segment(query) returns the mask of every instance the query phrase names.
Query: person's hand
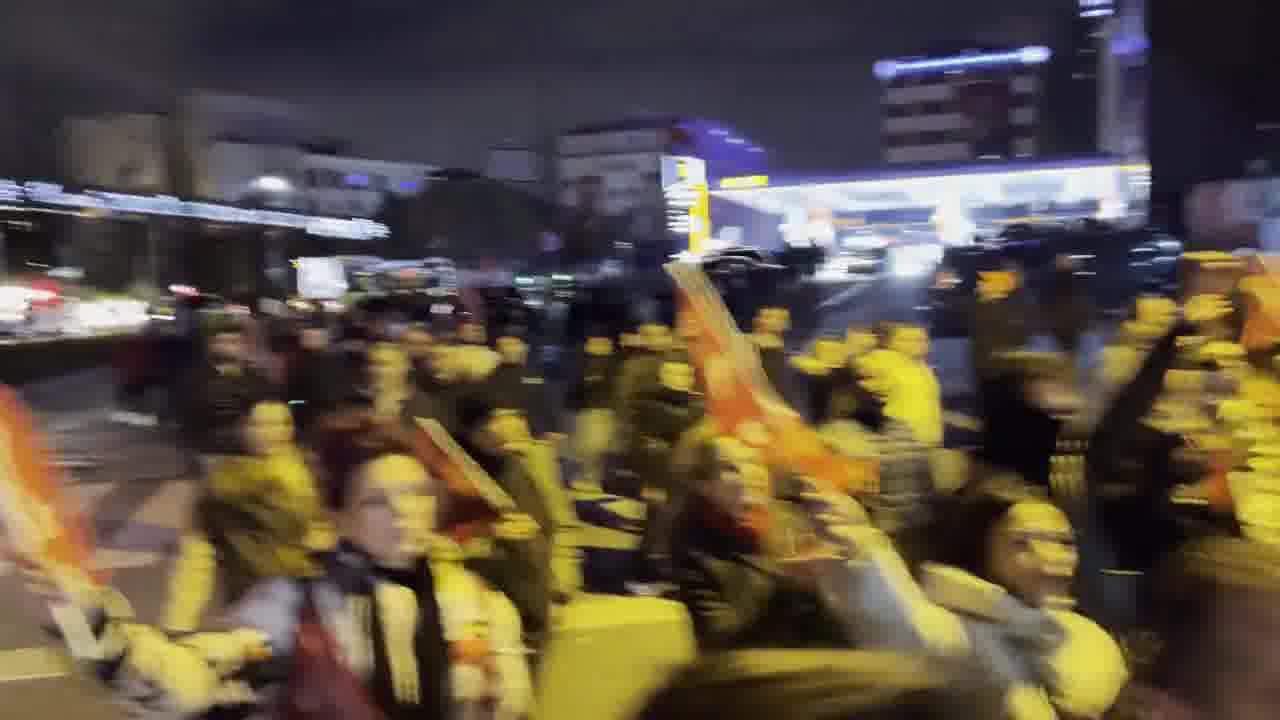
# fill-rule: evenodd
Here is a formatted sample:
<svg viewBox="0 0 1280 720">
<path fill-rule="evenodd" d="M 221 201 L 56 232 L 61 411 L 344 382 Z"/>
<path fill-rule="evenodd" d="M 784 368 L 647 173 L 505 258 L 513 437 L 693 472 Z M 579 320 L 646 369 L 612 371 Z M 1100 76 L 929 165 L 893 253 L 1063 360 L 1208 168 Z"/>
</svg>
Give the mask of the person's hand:
<svg viewBox="0 0 1280 720">
<path fill-rule="evenodd" d="M 535 537 L 539 529 L 537 523 L 528 515 L 524 513 L 512 512 L 504 515 L 494 526 L 494 535 L 499 539 L 509 541 L 526 541 Z"/>
<path fill-rule="evenodd" d="M 1232 311 L 1231 303 L 1224 296 L 1219 294 L 1206 293 L 1193 296 L 1186 303 L 1184 309 L 1184 315 L 1187 321 L 1194 324 L 1201 324 L 1214 321 L 1230 315 Z"/>
</svg>

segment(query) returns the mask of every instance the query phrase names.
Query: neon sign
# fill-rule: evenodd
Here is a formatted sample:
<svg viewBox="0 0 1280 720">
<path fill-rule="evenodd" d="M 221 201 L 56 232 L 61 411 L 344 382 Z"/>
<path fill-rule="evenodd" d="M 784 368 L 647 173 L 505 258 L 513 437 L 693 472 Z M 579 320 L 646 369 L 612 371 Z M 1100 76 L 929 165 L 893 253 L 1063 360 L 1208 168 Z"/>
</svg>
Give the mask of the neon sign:
<svg viewBox="0 0 1280 720">
<path fill-rule="evenodd" d="M 341 219 L 270 210 L 255 210 L 226 205 L 187 201 L 168 195 L 144 196 L 91 190 L 80 193 L 69 192 L 60 184 L 34 181 L 21 184 L 13 180 L 0 179 L 0 201 L 16 204 L 48 205 L 86 210 L 187 218 L 230 224 L 251 224 L 302 230 L 311 235 L 341 239 L 368 240 L 387 237 L 390 231 L 384 224 L 365 219 Z"/>
<path fill-rule="evenodd" d="M 752 176 L 747 176 L 727 177 L 720 179 L 718 184 L 720 189 L 738 189 L 762 187 L 768 186 L 769 182 L 768 176 L 762 175 L 756 175 Z"/>
<path fill-rule="evenodd" d="M 667 227 L 672 232 L 688 236 L 691 251 L 698 253 L 710 235 L 709 202 L 705 162 L 699 158 L 679 156 L 663 156 L 661 160 L 661 179 L 663 192 L 667 207 Z"/>
<path fill-rule="evenodd" d="M 873 72 L 881 81 L 888 81 L 897 77 L 934 72 L 943 72 L 1013 65 L 1038 65 L 1046 63 L 1052 56 L 1051 49 L 1043 46 L 1030 46 L 1006 52 L 965 55 L 942 58 L 911 60 L 880 60 L 873 65 Z"/>
</svg>

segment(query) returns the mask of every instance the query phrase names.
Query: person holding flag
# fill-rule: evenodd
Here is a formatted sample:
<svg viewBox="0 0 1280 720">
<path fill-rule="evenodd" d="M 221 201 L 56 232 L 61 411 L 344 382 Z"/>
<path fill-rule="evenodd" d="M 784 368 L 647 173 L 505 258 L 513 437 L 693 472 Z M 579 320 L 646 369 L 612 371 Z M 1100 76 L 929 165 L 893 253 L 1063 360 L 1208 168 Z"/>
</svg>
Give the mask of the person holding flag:
<svg viewBox="0 0 1280 720">
<path fill-rule="evenodd" d="M 61 543 L 19 543 L 41 597 L 75 612 L 55 612 L 55 619 L 74 656 L 90 664 L 103 682 L 139 716 L 245 718 L 289 720 L 421 720 L 482 717 L 514 720 L 527 714 L 532 695 L 518 615 L 506 600 L 463 569 L 455 556 L 433 551 L 441 541 L 435 530 L 437 483 L 418 458 L 414 441 L 365 412 L 332 420 L 317 443 L 329 481 L 324 494 L 335 515 L 340 540 L 333 551 L 316 555 L 317 572 L 313 577 L 269 579 L 253 587 L 210 630 L 175 638 L 136 620 L 126 599 L 73 562 L 69 532 L 56 533 Z M 37 517 L 5 496 L 6 525 Z M 6 489 L 36 486 L 3 474 Z"/>
</svg>

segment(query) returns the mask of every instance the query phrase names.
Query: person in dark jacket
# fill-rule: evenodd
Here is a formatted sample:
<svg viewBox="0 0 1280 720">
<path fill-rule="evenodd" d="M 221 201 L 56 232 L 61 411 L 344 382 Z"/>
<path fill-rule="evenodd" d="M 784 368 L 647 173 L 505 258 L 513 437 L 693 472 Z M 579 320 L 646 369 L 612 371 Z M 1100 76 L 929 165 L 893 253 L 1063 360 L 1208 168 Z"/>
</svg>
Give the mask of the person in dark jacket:
<svg viewBox="0 0 1280 720">
<path fill-rule="evenodd" d="M 1048 322 L 1048 330 L 1063 352 L 1074 360 L 1080 347 L 1082 337 L 1092 326 L 1095 313 L 1094 304 L 1080 260 L 1070 255 L 1059 255 L 1055 260 L 1054 268 L 1044 291 L 1041 304 Z"/>
<path fill-rule="evenodd" d="M 323 323 L 314 321 L 303 325 L 299 331 L 298 348 L 289 367 L 286 393 L 299 434 L 305 438 L 319 419 L 337 410 L 354 385 L 344 358 L 331 343 L 329 330 Z"/>
<path fill-rule="evenodd" d="M 636 402 L 633 427 L 637 440 L 629 466 L 637 473 L 642 494 L 660 502 L 670 491 L 669 482 L 672 453 L 683 435 L 701 420 L 705 411 L 703 398 L 696 388 L 696 376 L 686 354 L 673 353 L 665 357 L 659 369 L 659 386 L 642 395 Z"/>
<path fill-rule="evenodd" d="M 765 375 L 776 392 L 784 398 L 790 396 L 789 374 L 785 348 L 785 335 L 790 323 L 789 311 L 785 308 L 768 306 L 760 309 L 754 318 L 751 339 L 757 349 Z"/>
<path fill-rule="evenodd" d="M 567 406 L 576 413 L 574 432 L 574 453 L 579 464 L 579 472 L 573 483 L 575 490 L 591 492 L 601 492 L 607 454 L 613 443 L 615 420 L 613 409 L 614 388 L 617 381 L 618 364 L 611 337 L 599 330 L 591 332 L 584 349 L 580 378 L 571 391 Z"/>
<path fill-rule="evenodd" d="M 847 352 L 845 344 L 838 337 L 823 337 L 815 340 L 811 354 L 791 357 L 791 365 L 799 372 L 806 390 L 809 417 L 812 422 L 821 423 L 842 417 L 848 410 L 848 402 L 858 377 L 850 364 L 851 358 Z"/>
<path fill-rule="evenodd" d="M 242 328 L 237 317 L 215 316 L 205 317 L 206 345 L 205 357 L 192 371 L 184 385 L 188 400 L 184 417 L 184 430 L 190 446 L 201 458 L 206 471 L 222 457 L 245 454 L 241 422 L 252 406 L 271 395 L 271 385 L 248 363 Z"/>
<path fill-rule="evenodd" d="M 800 548 L 790 547 L 796 537 L 805 535 L 804 522 L 783 503 L 772 498 L 770 474 L 757 452 L 734 439 L 720 436 L 706 445 L 703 464 L 690 494 L 684 498 L 671 524 L 669 546 L 677 598 L 687 606 L 702 650 L 723 650 L 774 647 L 841 647 L 846 644 L 839 626 L 825 612 L 811 585 L 786 573 L 779 561 Z"/>
<path fill-rule="evenodd" d="M 984 461 L 997 466 L 1008 466 L 1018 454 L 1019 410 L 1022 406 L 1017 368 L 1010 365 L 1009 354 L 1026 347 L 1032 336 L 1032 318 L 1021 288 L 1021 273 L 1015 265 L 1007 264 L 997 270 L 979 273 L 971 343 L 972 363 L 976 376 L 978 408 L 983 424 L 979 455 Z"/>
<path fill-rule="evenodd" d="M 495 345 L 499 358 L 499 363 L 487 380 L 486 391 L 490 394 L 492 407 L 516 411 L 524 415 L 536 436 L 554 429 L 554 417 L 545 380 L 529 363 L 529 346 L 526 340 L 526 328 L 519 326 L 509 326 L 499 332 Z"/>
<path fill-rule="evenodd" d="M 462 410 L 463 446 L 514 504 L 516 511 L 495 526 L 495 539 L 464 545 L 465 565 L 509 597 L 519 611 L 527 631 L 537 634 L 547 629 L 552 605 L 575 597 L 582 587 L 577 514 L 562 481 L 554 445 L 533 439 L 522 413 L 488 407 L 482 399 L 473 398 Z"/>
<path fill-rule="evenodd" d="M 406 329 L 400 340 L 401 344 L 408 354 L 412 365 L 412 379 L 418 389 L 429 392 L 435 388 L 435 374 L 432 366 L 432 362 L 441 340 L 435 337 L 428 326 L 423 324 L 415 324 Z"/>
<path fill-rule="evenodd" d="M 1196 481 L 1205 469 L 1180 452 L 1186 443 L 1186 437 L 1163 430 L 1149 420 L 1153 407 L 1168 385 L 1213 382 L 1210 374 L 1171 370 L 1178 356 L 1178 339 L 1196 331 L 1197 324 L 1216 321 L 1231 310 L 1224 299 L 1207 296 L 1189 301 L 1181 320 L 1154 346 L 1133 379 L 1117 393 L 1092 434 L 1086 458 L 1087 477 L 1091 504 L 1119 569 L 1144 572 L 1153 568 L 1158 560 L 1185 539 L 1185 531 L 1171 512 L 1170 495 L 1175 486 Z"/>
</svg>

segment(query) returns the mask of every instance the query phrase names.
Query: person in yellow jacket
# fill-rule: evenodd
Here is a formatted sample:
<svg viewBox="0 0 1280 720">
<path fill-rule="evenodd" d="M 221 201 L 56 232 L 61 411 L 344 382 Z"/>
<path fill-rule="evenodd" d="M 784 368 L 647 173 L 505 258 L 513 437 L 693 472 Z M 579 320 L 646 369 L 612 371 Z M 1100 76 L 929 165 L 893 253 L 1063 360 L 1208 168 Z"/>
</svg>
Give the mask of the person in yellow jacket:
<svg viewBox="0 0 1280 720">
<path fill-rule="evenodd" d="M 887 331 L 886 346 L 895 361 L 888 369 L 897 391 L 889 394 L 890 399 L 885 411 L 887 415 L 900 420 L 911 429 L 917 442 L 930 447 L 942 446 L 944 426 L 940 383 L 928 363 L 929 337 L 926 329 L 916 325 L 902 324 L 893 326 Z"/>
<path fill-rule="evenodd" d="M 266 578 L 306 576 L 315 570 L 310 559 L 311 552 L 333 545 L 333 531 L 325 518 L 314 476 L 294 439 L 294 425 L 287 405 L 274 401 L 257 403 L 244 421 L 247 444 L 254 454 L 230 459 L 220 465 L 194 507 L 191 527 L 182 539 L 170 580 L 163 625 L 169 632 L 182 634 L 198 630 L 217 587 L 226 603 L 235 603 L 253 584 Z"/>
</svg>

